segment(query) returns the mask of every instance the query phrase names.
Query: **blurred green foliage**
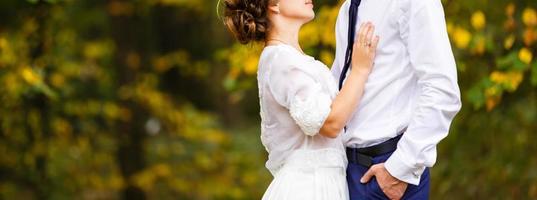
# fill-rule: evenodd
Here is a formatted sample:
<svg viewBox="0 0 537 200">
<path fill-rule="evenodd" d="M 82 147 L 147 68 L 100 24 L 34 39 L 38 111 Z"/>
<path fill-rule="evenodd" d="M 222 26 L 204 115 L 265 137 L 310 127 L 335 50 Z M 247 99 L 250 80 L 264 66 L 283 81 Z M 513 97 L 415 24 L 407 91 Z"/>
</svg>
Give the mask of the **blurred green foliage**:
<svg viewBox="0 0 537 200">
<path fill-rule="evenodd" d="M 259 140 L 259 125 L 256 75 L 260 44 L 241 46 L 230 37 L 217 14 L 217 0 L 107 0 L 86 1 L 64 0 L 2 0 L 0 7 L 0 199 L 259 199 L 272 178 L 264 166 L 266 154 Z M 532 0 L 506 1 L 462 1 L 444 0 L 444 5 L 449 31 L 457 61 L 464 107 L 454 122 L 449 136 L 440 144 L 437 164 L 432 170 L 432 199 L 537 199 L 537 158 L 531 154 L 537 150 L 537 27 L 536 1 Z M 319 0 L 316 4 L 316 19 L 302 28 L 301 36 L 303 48 L 309 53 L 330 66 L 335 46 L 333 29 L 341 1 Z"/>
</svg>

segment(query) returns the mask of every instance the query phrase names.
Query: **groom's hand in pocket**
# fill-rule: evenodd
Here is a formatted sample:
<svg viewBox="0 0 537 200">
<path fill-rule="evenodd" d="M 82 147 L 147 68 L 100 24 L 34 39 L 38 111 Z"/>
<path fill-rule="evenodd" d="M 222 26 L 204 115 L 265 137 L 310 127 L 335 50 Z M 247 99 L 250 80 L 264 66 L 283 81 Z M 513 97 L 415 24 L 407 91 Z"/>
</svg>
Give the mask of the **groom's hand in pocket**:
<svg viewBox="0 0 537 200">
<path fill-rule="evenodd" d="M 401 199 L 404 194 L 408 185 L 407 183 L 397 179 L 390 174 L 385 168 L 384 163 L 379 163 L 381 164 L 376 164 L 371 166 L 369 170 L 364 174 L 360 181 L 363 183 L 369 182 L 372 177 L 375 176 L 380 187 L 386 196 L 390 199 Z"/>
</svg>

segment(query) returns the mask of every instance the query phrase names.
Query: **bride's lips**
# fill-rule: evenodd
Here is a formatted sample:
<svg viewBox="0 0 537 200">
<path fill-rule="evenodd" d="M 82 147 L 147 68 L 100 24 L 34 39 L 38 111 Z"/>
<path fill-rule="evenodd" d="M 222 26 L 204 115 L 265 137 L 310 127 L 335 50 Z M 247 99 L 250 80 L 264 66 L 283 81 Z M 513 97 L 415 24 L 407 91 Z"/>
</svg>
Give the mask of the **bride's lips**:
<svg viewBox="0 0 537 200">
<path fill-rule="evenodd" d="M 314 4 L 313 6 L 313 1 L 311 0 L 309 0 L 304 3 L 307 5 L 311 5 L 313 8 Z"/>
</svg>

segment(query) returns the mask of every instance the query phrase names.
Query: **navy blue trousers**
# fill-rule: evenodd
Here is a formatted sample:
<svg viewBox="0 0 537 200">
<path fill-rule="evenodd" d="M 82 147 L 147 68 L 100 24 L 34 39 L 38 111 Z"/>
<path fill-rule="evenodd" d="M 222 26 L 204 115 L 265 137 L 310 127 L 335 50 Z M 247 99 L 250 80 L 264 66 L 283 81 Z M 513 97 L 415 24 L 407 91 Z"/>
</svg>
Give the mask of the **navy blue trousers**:
<svg viewBox="0 0 537 200">
<path fill-rule="evenodd" d="M 359 164 L 351 163 L 349 162 L 347 169 L 347 178 L 350 195 L 350 200 L 367 200 L 388 199 L 387 197 L 380 188 L 375 177 L 374 177 L 368 182 L 363 185 L 360 181 L 361 177 L 365 174 L 368 168 Z M 427 168 L 424 172 L 421 177 L 420 184 L 417 186 L 410 184 L 409 183 L 402 199 L 407 200 L 425 200 L 429 199 L 430 179 L 429 169 Z M 373 164 L 383 163 L 390 157 L 393 152 L 391 152 L 373 158 Z"/>
</svg>

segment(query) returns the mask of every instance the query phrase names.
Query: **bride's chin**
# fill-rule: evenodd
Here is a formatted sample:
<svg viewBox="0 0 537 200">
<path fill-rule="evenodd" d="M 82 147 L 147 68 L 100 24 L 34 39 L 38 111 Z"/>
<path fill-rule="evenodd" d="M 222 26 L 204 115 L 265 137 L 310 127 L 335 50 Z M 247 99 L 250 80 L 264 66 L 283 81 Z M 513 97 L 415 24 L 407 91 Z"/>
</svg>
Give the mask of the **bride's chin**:
<svg viewBox="0 0 537 200">
<path fill-rule="evenodd" d="M 307 22 L 311 22 L 315 17 L 314 13 L 313 15 L 312 15 L 307 18 Z"/>
<path fill-rule="evenodd" d="M 312 21 L 315 17 L 315 13 L 313 12 L 309 14 L 304 16 L 304 20 L 307 22 L 308 22 Z"/>
<path fill-rule="evenodd" d="M 315 17 L 315 12 L 312 11 L 309 17 L 309 19 L 310 21 L 314 19 Z"/>
<path fill-rule="evenodd" d="M 312 14 L 304 15 L 298 15 L 293 18 L 300 21 L 302 21 L 304 24 L 310 22 L 315 18 L 315 14 L 313 12 Z"/>
</svg>

